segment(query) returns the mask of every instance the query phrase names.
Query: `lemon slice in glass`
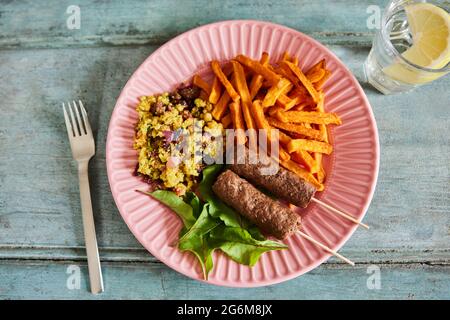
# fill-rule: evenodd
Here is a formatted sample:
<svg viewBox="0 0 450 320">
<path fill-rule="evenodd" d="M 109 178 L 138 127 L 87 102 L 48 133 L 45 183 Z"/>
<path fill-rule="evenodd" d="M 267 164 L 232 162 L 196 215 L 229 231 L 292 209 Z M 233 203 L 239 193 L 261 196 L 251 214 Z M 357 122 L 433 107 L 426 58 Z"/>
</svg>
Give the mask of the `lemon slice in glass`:
<svg viewBox="0 0 450 320">
<path fill-rule="evenodd" d="M 405 6 L 406 15 L 413 41 L 413 45 L 401 55 L 407 60 L 412 63 L 425 68 L 438 70 L 445 67 L 450 61 L 450 15 L 443 9 L 437 6 L 427 3 L 419 3 Z M 384 73 L 397 80 L 411 84 L 420 84 L 433 81 L 446 73 L 432 73 L 416 69 L 399 62 L 387 67 L 383 69 Z"/>
</svg>

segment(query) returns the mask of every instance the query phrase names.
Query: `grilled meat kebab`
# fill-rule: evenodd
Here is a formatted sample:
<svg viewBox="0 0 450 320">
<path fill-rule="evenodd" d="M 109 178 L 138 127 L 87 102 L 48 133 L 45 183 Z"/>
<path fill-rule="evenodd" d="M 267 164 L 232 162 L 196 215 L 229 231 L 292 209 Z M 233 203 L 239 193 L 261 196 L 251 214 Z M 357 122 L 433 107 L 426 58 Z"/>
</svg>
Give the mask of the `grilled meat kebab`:
<svg viewBox="0 0 450 320">
<path fill-rule="evenodd" d="M 316 191 L 316 188 L 311 184 L 292 172 L 283 168 L 280 166 L 278 170 L 275 174 L 265 174 L 264 170 L 268 165 L 259 160 L 256 164 L 252 164 L 249 160 L 249 155 L 251 151 L 247 148 L 244 148 L 245 152 L 236 153 L 234 164 L 230 165 L 229 169 L 236 173 L 238 175 L 246 179 L 254 185 L 265 189 L 277 197 L 302 208 L 306 208 L 310 202 Z M 268 157 L 267 161 L 275 161 L 269 158 Z"/>
<path fill-rule="evenodd" d="M 229 170 L 220 174 L 212 188 L 215 194 L 223 201 L 252 222 L 265 232 L 274 236 L 279 239 L 284 239 L 296 232 L 301 226 L 301 217 L 284 205 L 272 199 L 257 189 L 251 184 L 244 179 L 240 178 L 237 174 Z"/>
</svg>

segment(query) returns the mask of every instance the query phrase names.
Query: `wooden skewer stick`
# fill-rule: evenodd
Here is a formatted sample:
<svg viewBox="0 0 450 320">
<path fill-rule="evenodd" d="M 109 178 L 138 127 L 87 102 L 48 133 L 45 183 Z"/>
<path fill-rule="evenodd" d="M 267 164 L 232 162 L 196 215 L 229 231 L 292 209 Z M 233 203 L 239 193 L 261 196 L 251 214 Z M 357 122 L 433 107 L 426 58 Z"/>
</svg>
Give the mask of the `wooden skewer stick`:
<svg viewBox="0 0 450 320">
<path fill-rule="evenodd" d="M 321 243 L 317 241 L 308 235 L 301 231 L 297 231 L 298 234 L 309 241 L 318 246 L 324 250 L 352 266 L 356 265 L 355 264 L 355 263 L 342 255 L 333 250 Z"/>
<path fill-rule="evenodd" d="M 365 229 L 369 229 L 369 227 L 368 225 L 363 223 L 352 216 L 337 209 L 315 198 L 311 198 L 311 200 L 322 206 L 339 215 L 361 226 L 365 228 Z"/>
</svg>

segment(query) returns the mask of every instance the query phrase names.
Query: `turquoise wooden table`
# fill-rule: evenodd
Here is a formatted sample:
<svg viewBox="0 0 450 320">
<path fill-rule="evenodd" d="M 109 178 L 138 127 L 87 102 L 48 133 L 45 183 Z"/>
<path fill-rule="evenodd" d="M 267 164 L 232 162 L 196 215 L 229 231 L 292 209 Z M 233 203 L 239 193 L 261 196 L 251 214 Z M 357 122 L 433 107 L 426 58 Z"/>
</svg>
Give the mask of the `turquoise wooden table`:
<svg viewBox="0 0 450 320">
<path fill-rule="evenodd" d="M 372 14 L 387 3 L 380 0 L 362 0 L 214 1 L 210 0 L 162 1 L 102 1 L 72 0 L 30 1 L 1 1 L 0 12 L 0 299 L 46 298 L 77 299 L 129 298 L 162 299 L 225 299 L 229 298 L 276 299 L 352 298 L 371 299 L 429 299 L 450 299 L 450 77 L 409 93 L 395 96 L 383 96 L 362 83 L 372 105 L 378 125 L 381 147 L 381 165 L 377 189 L 366 219 L 371 231 L 358 230 L 341 251 L 358 263 L 354 269 L 333 259 L 306 275 L 278 285 L 251 289 L 235 289 L 212 286 L 189 279 L 173 271 L 155 259 L 137 242 L 120 217 L 109 190 L 105 165 L 105 141 L 109 119 L 117 97 L 128 78 L 139 64 L 163 43 L 180 33 L 205 23 L 230 19 L 259 19 L 287 25 L 318 39 L 334 51 L 362 82 L 362 64 L 369 51 L 374 30 L 369 28 Z M 106 292 L 96 297 L 89 293 L 76 170 L 69 148 L 60 102 L 81 98 L 89 111 L 97 145 L 97 153 L 90 166 L 91 186 Z M 79 8 L 79 30 L 76 20 Z"/>
</svg>

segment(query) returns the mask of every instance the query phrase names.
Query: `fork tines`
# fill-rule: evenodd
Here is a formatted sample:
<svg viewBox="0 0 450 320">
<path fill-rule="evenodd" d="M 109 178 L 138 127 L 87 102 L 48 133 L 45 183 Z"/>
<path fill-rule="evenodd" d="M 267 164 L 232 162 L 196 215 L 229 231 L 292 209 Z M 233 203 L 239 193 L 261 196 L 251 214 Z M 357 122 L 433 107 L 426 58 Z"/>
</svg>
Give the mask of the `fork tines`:
<svg viewBox="0 0 450 320">
<path fill-rule="evenodd" d="M 78 104 L 73 100 L 73 105 L 69 102 L 67 103 L 67 107 L 69 110 L 69 116 L 66 109 L 65 103 L 62 103 L 66 125 L 68 131 L 72 132 L 72 136 L 75 137 L 90 134 L 91 131 L 86 111 L 81 100 L 80 99 Z"/>
</svg>

